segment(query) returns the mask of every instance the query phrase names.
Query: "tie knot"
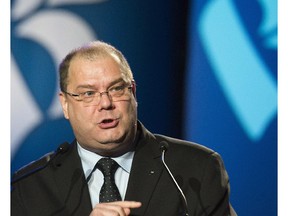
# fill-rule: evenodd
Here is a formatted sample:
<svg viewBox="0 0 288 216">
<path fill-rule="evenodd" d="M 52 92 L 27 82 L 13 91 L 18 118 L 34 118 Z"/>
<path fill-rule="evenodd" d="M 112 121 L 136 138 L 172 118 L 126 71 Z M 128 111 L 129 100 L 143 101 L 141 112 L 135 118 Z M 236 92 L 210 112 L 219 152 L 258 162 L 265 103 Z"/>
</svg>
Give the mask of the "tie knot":
<svg viewBox="0 0 288 216">
<path fill-rule="evenodd" d="M 109 176 L 114 176 L 115 173 L 119 166 L 117 162 L 110 158 L 103 158 L 98 161 L 97 166 L 102 173 L 103 173 L 104 177 Z"/>
</svg>

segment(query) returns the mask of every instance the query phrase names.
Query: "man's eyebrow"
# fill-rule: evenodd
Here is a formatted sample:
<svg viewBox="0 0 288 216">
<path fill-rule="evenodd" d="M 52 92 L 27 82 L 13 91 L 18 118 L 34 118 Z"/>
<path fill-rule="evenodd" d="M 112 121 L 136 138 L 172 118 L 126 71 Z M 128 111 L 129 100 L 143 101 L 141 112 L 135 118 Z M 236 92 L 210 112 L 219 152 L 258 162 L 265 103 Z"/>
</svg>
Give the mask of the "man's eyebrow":
<svg viewBox="0 0 288 216">
<path fill-rule="evenodd" d="M 95 86 L 91 84 L 81 84 L 83 85 L 78 85 L 76 88 L 76 90 L 81 89 L 95 89 Z"/>
<path fill-rule="evenodd" d="M 121 82 L 125 82 L 123 78 L 121 77 L 113 81 L 108 85 L 111 86 L 112 86 L 116 84 Z"/>
<path fill-rule="evenodd" d="M 81 89 L 96 89 L 95 86 L 96 85 L 90 84 L 81 84 L 83 85 L 78 85 L 76 88 L 76 90 Z M 112 86 L 121 82 L 125 82 L 123 78 L 121 77 L 119 78 L 118 78 L 114 80 L 108 84 L 108 88 Z"/>
</svg>

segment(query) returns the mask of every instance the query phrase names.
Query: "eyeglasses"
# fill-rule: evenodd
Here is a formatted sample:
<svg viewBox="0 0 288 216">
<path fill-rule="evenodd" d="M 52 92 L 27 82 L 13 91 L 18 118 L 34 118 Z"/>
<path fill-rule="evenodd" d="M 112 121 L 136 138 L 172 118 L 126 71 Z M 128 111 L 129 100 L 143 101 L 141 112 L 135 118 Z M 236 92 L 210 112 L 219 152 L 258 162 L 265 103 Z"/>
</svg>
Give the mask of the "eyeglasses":
<svg viewBox="0 0 288 216">
<path fill-rule="evenodd" d="M 130 99 L 132 86 L 131 84 L 127 85 L 128 84 L 120 85 L 114 86 L 109 89 L 108 90 L 103 92 L 91 91 L 87 91 L 77 94 L 64 91 L 63 92 L 74 98 L 74 99 L 78 101 L 82 101 L 88 106 L 95 105 L 99 105 L 102 95 L 105 94 L 109 97 L 109 99 L 115 102 L 123 100 L 128 100 Z"/>
</svg>

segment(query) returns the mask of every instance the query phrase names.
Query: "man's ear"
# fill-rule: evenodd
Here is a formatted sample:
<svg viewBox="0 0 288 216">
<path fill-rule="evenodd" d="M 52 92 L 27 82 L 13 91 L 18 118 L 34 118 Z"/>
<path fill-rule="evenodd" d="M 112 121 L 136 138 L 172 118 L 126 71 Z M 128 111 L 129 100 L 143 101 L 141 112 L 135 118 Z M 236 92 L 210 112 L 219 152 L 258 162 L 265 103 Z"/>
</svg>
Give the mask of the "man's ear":
<svg viewBox="0 0 288 216">
<path fill-rule="evenodd" d="M 136 83 L 133 79 L 132 84 L 132 92 L 136 100 Z"/>
<path fill-rule="evenodd" d="M 64 116 L 66 119 L 69 119 L 68 108 L 68 104 L 66 95 L 62 92 L 59 93 L 59 98 L 61 105 Z"/>
</svg>

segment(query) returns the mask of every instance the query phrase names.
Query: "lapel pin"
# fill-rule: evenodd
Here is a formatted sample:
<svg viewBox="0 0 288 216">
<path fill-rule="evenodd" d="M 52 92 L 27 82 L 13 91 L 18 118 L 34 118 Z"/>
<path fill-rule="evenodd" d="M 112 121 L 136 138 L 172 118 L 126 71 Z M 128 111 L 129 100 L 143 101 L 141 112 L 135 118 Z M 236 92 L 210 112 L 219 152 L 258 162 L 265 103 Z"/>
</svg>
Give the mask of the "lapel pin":
<svg viewBox="0 0 288 216">
<path fill-rule="evenodd" d="M 149 172 L 149 175 L 153 175 L 155 172 L 156 171 L 152 170 Z"/>
</svg>

